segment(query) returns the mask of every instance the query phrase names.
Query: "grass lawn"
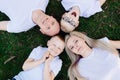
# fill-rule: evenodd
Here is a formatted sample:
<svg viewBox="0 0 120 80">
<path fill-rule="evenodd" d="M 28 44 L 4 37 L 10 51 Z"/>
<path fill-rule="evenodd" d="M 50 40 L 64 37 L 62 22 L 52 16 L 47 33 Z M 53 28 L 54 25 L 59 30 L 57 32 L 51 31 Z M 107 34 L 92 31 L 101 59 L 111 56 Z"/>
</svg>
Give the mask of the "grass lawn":
<svg viewBox="0 0 120 80">
<path fill-rule="evenodd" d="M 19 73 L 22 69 L 23 62 L 24 62 L 30 53 L 32 49 L 40 45 L 46 46 L 46 43 L 48 39 L 50 39 L 51 38 L 47 36 L 40 33 L 39 31 L 39 27 L 37 26 L 35 26 L 35 27 L 28 31 L 17 34 L 0 31 L 0 80 L 6 80 L 10 79 L 15 75 Z M 80 22 L 79 27 L 75 30 L 80 31 L 87 33 L 87 35 L 93 38 L 100 38 L 106 36 L 110 39 L 116 40 L 119 39 L 120 41 L 120 0 L 107 0 L 103 7 L 102 5 L 103 11 L 104 12 L 100 12 L 89 18 L 80 18 Z M 65 11 L 60 2 L 60 0 L 50 0 L 50 2 L 47 8 L 47 12 L 46 13 L 53 16 L 59 21 L 60 21 L 61 16 Z M 56 80 L 68 80 L 67 74 L 67 70 L 70 63 L 69 59 L 65 52 L 65 50 L 60 56 L 60 57 L 63 61 L 63 65 L 62 69 L 58 75 L 55 79 Z M 1 13 L 0 14 L 0 21 L 5 20 L 9 20 L 9 19 L 5 14 Z M 5 64 L 4 63 L 7 59 L 11 57 L 12 56 L 16 56 L 14 59 Z M 62 32 L 61 33 L 64 37 L 65 33 Z"/>
</svg>

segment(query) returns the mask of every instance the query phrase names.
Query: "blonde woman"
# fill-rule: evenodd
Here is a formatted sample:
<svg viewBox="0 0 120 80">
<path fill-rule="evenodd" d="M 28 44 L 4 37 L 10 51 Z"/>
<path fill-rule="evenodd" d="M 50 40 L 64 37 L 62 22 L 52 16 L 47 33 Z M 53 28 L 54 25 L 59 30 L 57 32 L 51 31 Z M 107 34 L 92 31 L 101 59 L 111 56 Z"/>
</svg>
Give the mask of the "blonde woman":
<svg viewBox="0 0 120 80">
<path fill-rule="evenodd" d="M 79 16 L 82 17 L 88 18 L 89 17 L 97 13 L 102 11 L 101 5 L 102 6 L 105 2 L 107 0 L 62 0 L 61 2 L 66 11 L 67 11 L 69 12 L 65 12 L 62 16 L 61 20 L 60 24 L 61 22 L 61 27 L 62 31 L 66 32 L 70 32 L 73 31 L 77 26 L 78 28 L 79 20 Z"/>
<path fill-rule="evenodd" d="M 118 53 L 119 52 L 115 49 L 120 49 L 120 40 L 118 41 L 109 40 L 107 37 L 100 39 L 95 40 L 95 39 L 90 38 L 83 34 L 79 32 L 73 31 L 75 32 L 71 32 L 69 36 L 68 34 L 66 37 L 65 44 L 66 42 L 66 51 L 71 61 L 71 64 L 69 68 L 68 73 L 70 80 L 76 80 L 74 79 L 81 80 L 120 80 L 120 75 L 119 77 L 120 71 L 120 59 Z"/>
</svg>

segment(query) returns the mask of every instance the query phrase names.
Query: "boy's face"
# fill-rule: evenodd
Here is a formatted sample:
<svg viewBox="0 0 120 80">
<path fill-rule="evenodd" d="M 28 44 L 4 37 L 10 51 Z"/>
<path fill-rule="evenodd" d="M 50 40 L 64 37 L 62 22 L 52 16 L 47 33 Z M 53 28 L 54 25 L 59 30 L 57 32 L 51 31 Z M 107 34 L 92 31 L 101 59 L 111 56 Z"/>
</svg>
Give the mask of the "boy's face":
<svg viewBox="0 0 120 80">
<path fill-rule="evenodd" d="M 40 27 L 40 31 L 44 34 L 51 36 L 55 35 L 56 34 L 60 31 L 60 27 L 59 24 L 56 19 L 51 16 L 46 15 L 42 21 Z"/>
<path fill-rule="evenodd" d="M 52 56 L 57 56 L 58 55 L 64 50 L 65 44 L 58 36 L 55 36 L 53 37 L 47 42 L 48 50 Z"/>
</svg>

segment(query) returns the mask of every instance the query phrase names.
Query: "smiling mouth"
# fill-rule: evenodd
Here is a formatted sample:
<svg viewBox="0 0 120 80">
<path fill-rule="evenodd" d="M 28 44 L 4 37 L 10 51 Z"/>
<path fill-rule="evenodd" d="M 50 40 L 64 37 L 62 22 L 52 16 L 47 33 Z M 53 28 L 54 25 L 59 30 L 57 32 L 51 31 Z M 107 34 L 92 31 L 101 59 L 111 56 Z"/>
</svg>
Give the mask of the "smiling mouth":
<svg viewBox="0 0 120 80">
<path fill-rule="evenodd" d="M 76 12 L 75 12 L 70 13 L 76 17 Z"/>
</svg>

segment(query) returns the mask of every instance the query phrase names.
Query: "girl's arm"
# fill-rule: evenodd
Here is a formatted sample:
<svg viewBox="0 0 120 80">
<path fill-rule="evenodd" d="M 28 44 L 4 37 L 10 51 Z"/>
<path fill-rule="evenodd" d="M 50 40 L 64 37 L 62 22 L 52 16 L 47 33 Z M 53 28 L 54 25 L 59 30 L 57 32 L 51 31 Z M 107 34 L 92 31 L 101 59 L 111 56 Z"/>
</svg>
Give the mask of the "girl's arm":
<svg viewBox="0 0 120 80">
<path fill-rule="evenodd" d="M 107 1 L 105 0 L 99 0 L 100 2 L 100 6 L 101 6 Z"/>
<path fill-rule="evenodd" d="M 50 55 L 49 58 L 45 61 L 44 74 L 44 80 L 54 80 L 55 76 L 54 74 L 50 69 L 50 63 L 53 59 L 52 55 L 51 57 Z"/>
<path fill-rule="evenodd" d="M 42 63 L 46 60 L 46 57 L 48 57 L 49 53 L 45 53 L 41 59 L 37 60 L 30 58 L 27 59 L 24 63 L 22 68 L 24 69 L 22 70 L 28 70 L 36 67 Z"/>
<path fill-rule="evenodd" d="M 7 25 L 9 21 L 0 21 L 0 30 L 6 31 L 7 29 Z"/>
</svg>

